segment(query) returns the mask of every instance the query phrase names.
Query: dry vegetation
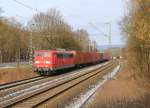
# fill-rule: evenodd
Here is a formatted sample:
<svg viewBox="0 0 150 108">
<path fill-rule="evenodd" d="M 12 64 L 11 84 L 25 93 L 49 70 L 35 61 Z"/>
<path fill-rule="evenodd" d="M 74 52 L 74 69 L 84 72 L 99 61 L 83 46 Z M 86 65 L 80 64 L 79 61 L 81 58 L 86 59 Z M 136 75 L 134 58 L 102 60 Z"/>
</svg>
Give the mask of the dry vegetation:
<svg viewBox="0 0 150 108">
<path fill-rule="evenodd" d="M 141 78 L 150 82 L 150 0 L 129 0 L 128 11 L 129 11 L 122 21 L 122 29 L 125 36 L 127 40 L 127 57 L 128 63 L 130 67 L 130 70 L 134 72 L 134 76 L 137 78 Z"/>
<path fill-rule="evenodd" d="M 89 35 L 87 31 L 83 29 L 76 30 L 76 31 L 71 29 L 73 28 L 66 22 L 65 22 L 60 13 L 60 12 L 54 9 L 50 9 L 46 12 L 36 13 L 28 22 L 27 26 L 24 26 L 18 22 L 15 18 L 10 18 L 2 17 L 1 14 L 2 12 L 0 8 L 0 63 L 3 62 L 11 62 L 16 61 L 19 59 L 23 60 L 21 61 L 28 60 L 29 58 L 29 54 L 31 50 L 30 44 L 29 44 L 31 39 L 30 35 L 32 34 L 32 38 L 33 46 L 32 44 L 33 49 L 49 49 L 60 48 L 76 50 L 82 50 L 86 51 L 92 48 L 90 38 L 89 40 Z"/>
<path fill-rule="evenodd" d="M 14 68 L 4 69 L 0 69 L 0 84 L 7 83 L 15 81 L 24 79 L 34 77 L 38 75 L 36 74 L 33 72 L 32 72 L 31 68 L 27 67 L 21 67 L 19 68 Z"/>
<path fill-rule="evenodd" d="M 79 50 L 86 51 L 93 48 L 91 45 L 91 41 L 90 41 L 88 32 L 86 30 L 82 29 L 76 30 L 76 31 L 71 29 L 73 28 L 66 22 L 64 20 L 60 13 L 60 12 L 55 9 L 50 9 L 46 12 L 36 13 L 28 22 L 27 26 L 24 26 L 14 18 L 7 18 L 2 16 L 2 10 L 0 7 L 0 63 L 7 62 L 24 61 L 28 61 L 30 52 L 34 50 L 34 49 L 41 50 L 47 50 L 51 49 L 60 48 L 75 50 Z M 35 76 L 35 74 L 31 72 L 31 70 L 27 68 L 19 68 L 15 69 L 1 69 L 0 72 L 0 83 L 4 83 L 18 80 L 30 77 Z M 32 50 L 30 44 L 31 36 L 32 34 Z"/>
<path fill-rule="evenodd" d="M 101 89 L 95 94 L 92 102 L 87 105 L 88 108 L 150 108 L 150 83 L 149 85 L 150 79 L 150 0 L 129 0 L 128 11 L 122 22 L 122 26 L 123 33 L 127 42 L 126 52 L 126 55 L 123 55 L 126 57 L 127 61 L 126 65 L 122 70 L 118 77 L 115 79 L 109 82 Z"/>
<path fill-rule="evenodd" d="M 150 106 L 149 102 L 150 100 L 150 95 L 149 93 L 150 87 L 148 88 L 149 87 L 145 84 L 144 83 L 142 88 L 132 76 L 134 75 L 129 71 L 128 72 L 127 68 L 128 70 L 127 65 L 123 67 L 120 72 L 115 79 L 113 79 L 105 84 L 102 88 L 99 88 L 94 96 L 89 101 L 87 105 L 86 103 L 86 108 L 149 108 Z"/>
</svg>

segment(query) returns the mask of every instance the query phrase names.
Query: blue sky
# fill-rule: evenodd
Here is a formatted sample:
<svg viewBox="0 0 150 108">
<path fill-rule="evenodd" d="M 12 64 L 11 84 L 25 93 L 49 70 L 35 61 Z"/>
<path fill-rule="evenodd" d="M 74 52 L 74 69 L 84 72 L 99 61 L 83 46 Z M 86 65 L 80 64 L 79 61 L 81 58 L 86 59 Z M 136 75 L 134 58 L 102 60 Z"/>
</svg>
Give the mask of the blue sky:
<svg viewBox="0 0 150 108">
<path fill-rule="evenodd" d="M 44 12 L 51 8 L 56 8 L 62 15 L 66 22 L 67 22 L 75 29 L 82 28 L 86 28 L 84 29 L 88 30 L 89 34 L 99 34 L 97 35 L 92 35 L 90 36 L 92 40 L 96 40 L 99 45 L 104 45 L 108 44 L 108 38 L 107 38 L 100 34 L 105 33 L 103 34 L 108 34 L 108 25 L 107 25 L 103 23 L 110 22 L 111 22 L 112 26 L 112 44 L 123 44 L 122 38 L 118 24 L 122 17 L 124 16 L 125 12 L 126 4 L 126 0 L 16 0 L 23 3 L 41 11 Z M 13 0 L 0 0 L 0 6 L 4 11 L 3 16 L 12 17 L 16 17 L 16 19 L 23 23 L 26 23 L 36 12 L 27 8 L 23 7 L 22 5 L 18 4 Z M 92 22 L 92 27 L 91 25 Z"/>
</svg>

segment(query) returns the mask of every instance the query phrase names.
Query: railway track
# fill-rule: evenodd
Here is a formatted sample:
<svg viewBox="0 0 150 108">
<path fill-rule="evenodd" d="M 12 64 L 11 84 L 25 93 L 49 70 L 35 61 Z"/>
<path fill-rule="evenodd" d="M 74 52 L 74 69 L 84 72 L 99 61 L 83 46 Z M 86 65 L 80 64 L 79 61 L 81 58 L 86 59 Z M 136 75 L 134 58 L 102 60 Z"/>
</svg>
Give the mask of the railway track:
<svg viewBox="0 0 150 108">
<path fill-rule="evenodd" d="M 73 73 L 77 73 L 75 72 L 85 70 L 87 69 L 91 69 L 89 68 L 94 67 L 92 66 L 90 67 L 84 68 L 70 72 L 71 73 L 66 73 L 58 76 L 44 77 L 38 76 L 40 77 L 35 77 L 32 79 L 33 78 L 22 80 L 21 80 L 14 82 L 5 84 L 1 86 L 0 93 L 0 97 L 4 97 L 5 95 L 9 94 L 13 94 L 15 92 L 21 91 L 21 90 L 32 87 L 33 86 L 41 84 L 45 82 L 47 82 L 51 80 L 59 78 L 65 75 L 66 75 Z M 1 101 L 1 98 L 0 99 Z"/>
<path fill-rule="evenodd" d="M 33 77 L 28 79 L 20 80 L 13 82 L 10 83 L 0 84 L 0 90 L 6 89 L 12 87 L 20 85 L 27 83 L 28 83 L 39 80 L 45 78 L 41 76 L 36 76 L 38 77 Z"/>
<path fill-rule="evenodd" d="M 60 94 L 65 91 L 66 91 L 70 88 L 71 88 L 88 79 L 89 78 L 94 76 L 98 74 L 98 73 L 103 71 L 113 66 L 114 65 L 112 62 L 108 62 L 101 65 L 94 66 L 91 68 L 85 69 L 85 70 L 81 72 L 81 71 L 74 73 L 66 75 L 62 77 L 60 77 L 56 79 L 51 80 L 26 88 L 20 90 L 16 90 L 16 91 L 12 93 L 13 92 L 9 93 L 7 91 L 7 94 L 3 92 L 6 95 L 2 95 L 2 96 L 0 99 L 0 106 L 3 107 L 7 107 L 11 106 L 16 107 L 24 107 L 26 108 L 35 107 L 44 102 Z"/>
</svg>

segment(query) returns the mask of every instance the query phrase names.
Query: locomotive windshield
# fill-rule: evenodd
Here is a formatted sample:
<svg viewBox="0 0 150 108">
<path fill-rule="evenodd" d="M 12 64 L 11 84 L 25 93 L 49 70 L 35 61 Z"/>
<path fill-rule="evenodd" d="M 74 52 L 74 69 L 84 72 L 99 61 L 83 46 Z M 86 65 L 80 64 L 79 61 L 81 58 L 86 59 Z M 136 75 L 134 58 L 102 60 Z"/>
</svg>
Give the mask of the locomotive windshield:
<svg viewBox="0 0 150 108">
<path fill-rule="evenodd" d="M 41 52 L 40 51 L 36 51 L 38 52 L 35 52 L 34 56 L 41 56 Z"/>
<path fill-rule="evenodd" d="M 48 52 L 44 52 L 44 57 L 50 57 L 50 53 Z"/>
<path fill-rule="evenodd" d="M 39 57 L 41 56 L 46 57 L 50 57 L 50 52 L 46 52 L 36 51 L 34 55 L 34 56 Z"/>
</svg>

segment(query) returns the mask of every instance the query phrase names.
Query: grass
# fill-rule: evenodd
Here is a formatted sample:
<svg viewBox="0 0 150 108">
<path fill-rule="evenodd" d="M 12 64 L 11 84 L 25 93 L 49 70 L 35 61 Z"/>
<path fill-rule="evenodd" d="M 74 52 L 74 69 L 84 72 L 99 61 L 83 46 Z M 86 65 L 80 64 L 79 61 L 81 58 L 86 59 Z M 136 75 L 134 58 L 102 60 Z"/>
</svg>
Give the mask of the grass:
<svg viewBox="0 0 150 108">
<path fill-rule="evenodd" d="M 0 84 L 7 83 L 14 81 L 20 80 L 33 77 L 37 76 L 37 74 L 35 74 L 32 70 L 31 66 L 27 65 L 23 66 L 16 68 L 18 67 L 14 68 L 6 68 L 0 69 Z"/>
<path fill-rule="evenodd" d="M 127 66 L 123 66 L 123 68 L 121 68 L 121 72 L 119 74 L 116 78 L 116 79 L 111 80 L 105 84 L 102 88 L 98 89 L 98 90 L 94 95 L 90 101 L 85 105 L 85 108 L 150 108 L 150 86 L 148 89 L 148 85 L 145 83 L 143 83 L 142 87 L 140 84 L 139 86 L 139 81 L 135 80 L 132 76 L 132 73 L 129 72 Z"/>
</svg>

